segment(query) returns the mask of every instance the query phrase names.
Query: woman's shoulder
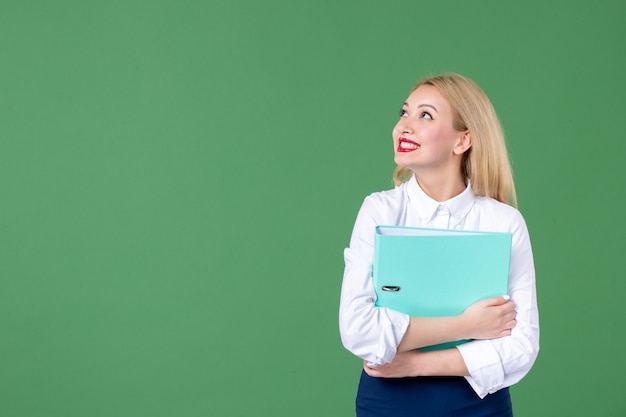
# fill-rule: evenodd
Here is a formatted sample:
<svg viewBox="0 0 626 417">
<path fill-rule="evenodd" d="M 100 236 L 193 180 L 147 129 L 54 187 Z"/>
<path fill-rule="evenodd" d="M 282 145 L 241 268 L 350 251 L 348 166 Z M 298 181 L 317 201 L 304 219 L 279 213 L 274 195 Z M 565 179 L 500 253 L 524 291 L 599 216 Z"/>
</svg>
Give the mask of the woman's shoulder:
<svg viewBox="0 0 626 417">
<path fill-rule="evenodd" d="M 406 187 L 404 183 L 391 189 L 380 191 L 374 192 L 366 196 L 365 199 L 364 204 L 374 205 L 382 207 L 393 207 L 401 205 L 406 198 Z"/>
<path fill-rule="evenodd" d="M 491 219 L 496 220 L 510 224 L 515 224 L 524 223 L 524 219 L 520 211 L 516 208 L 510 205 L 489 197 L 479 196 L 475 196 L 475 206 L 480 212 L 482 216 L 486 216 Z"/>
<path fill-rule="evenodd" d="M 481 196 L 475 195 L 475 204 L 476 204 L 486 209 L 503 212 L 504 213 L 509 213 L 520 212 L 516 208 L 508 204 L 499 201 L 495 199 L 490 197 Z"/>
<path fill-rule="evenodd" d="M 376 224 L 389 224 L 394 219 L 398 217 L 400 213 L 404 212 L 408 200 L 404 184 L 394 187 L 396 188 L 371 193 L 365 197 L 360 210 L 361 214 L 373 219 Z"/>
</svg>

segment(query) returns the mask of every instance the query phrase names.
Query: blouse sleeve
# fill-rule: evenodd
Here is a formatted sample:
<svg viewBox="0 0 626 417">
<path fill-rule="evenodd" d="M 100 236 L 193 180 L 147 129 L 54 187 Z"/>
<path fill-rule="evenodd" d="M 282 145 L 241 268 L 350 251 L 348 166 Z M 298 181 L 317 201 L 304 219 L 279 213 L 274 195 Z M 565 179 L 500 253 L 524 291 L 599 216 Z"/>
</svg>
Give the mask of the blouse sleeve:
<svg viewBox="0 0 626 417">
<path fill-rule="evenodd" d="M 374 251 L 375 228 L 377 224 L 381 224 L 380 211 L 376 209 L 372 196 L 366 198 L 358 214 L 348 248 L 344 250 L 345 266 L 341 292 L 339 319 L 339 325 L 342 343 L 350 352 L 374 365 L 381 365 L 392 361 L 396 354 L 397 348 L 409 324 L 409 315 L 385 308 L 379 308 L 374 305 L 376 298 L 375 291 L 371 282 Z"/>
<path fill-rule="evenodd" d="M 510 336 L 502 338 L 489 340 L 478 340 L 457 346 L 471 375 L 465 378 L 481 398 L 500 389 L 515 384 L 527 374 L 533 365 L 539 350 L 539 326 L 535 284 L 535 273 L 531 245 L 526 225 L 521 215 L 516 211 L 516 217 L 512 223 L 511 231 L 513 235 L 510 271 L 509 278 L 509 296 L 516 305 L 517 323 Z"/>
</svg>

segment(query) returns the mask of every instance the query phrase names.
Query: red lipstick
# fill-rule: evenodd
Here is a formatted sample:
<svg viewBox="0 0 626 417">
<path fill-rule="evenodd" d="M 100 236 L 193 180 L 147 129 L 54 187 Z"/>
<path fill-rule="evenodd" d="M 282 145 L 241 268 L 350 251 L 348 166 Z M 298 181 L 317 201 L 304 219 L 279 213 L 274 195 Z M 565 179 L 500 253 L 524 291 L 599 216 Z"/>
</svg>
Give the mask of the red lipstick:
<svg viewBox="0 0 626 417">
<path fill-rule="evenodd" d="M 404 138 L 400 138 L 398 143 L 397 152 L 410 152 L 414 151 L 420 147 L 418 143 L 408 139 Z"/>
</svg>

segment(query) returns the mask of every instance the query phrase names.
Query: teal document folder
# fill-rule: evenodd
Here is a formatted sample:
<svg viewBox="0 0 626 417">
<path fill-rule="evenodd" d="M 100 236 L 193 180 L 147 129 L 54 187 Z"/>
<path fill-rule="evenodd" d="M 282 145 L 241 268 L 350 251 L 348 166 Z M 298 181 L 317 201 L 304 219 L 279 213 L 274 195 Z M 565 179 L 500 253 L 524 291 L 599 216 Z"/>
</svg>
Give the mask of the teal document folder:
<svg viewBox="0 0 626 417">
<path fill-rule="evenodd" d="M 430 317 L 459 315 L 472 304 L 482 299 L 508 294 L 508 283 L 512 237 L 510 233 L 447 230 L 392 226 L 377 226 L 375 238 L 375 255 L 373 267 L 373 283 L 377 294 L 376 306 L 385 307 L 417 317 Z M 419 350 L 436 350 L 455 346 L 470 340 L 461 340 L 428 347 Z"/>
</svg>

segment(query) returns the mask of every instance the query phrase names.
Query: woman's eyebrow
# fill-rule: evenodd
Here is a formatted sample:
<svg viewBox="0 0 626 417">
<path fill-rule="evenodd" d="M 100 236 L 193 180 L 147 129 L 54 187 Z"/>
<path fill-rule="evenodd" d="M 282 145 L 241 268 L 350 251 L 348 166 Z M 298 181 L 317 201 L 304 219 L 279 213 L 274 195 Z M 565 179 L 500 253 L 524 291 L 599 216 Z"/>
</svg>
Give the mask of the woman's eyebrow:
<svg viewBox="0 0 626 417">
<path fill-rule="evenodd" d="M 436 112 L 438 112 L 437 108 L 435 106 L 428 104 L 422 104 L 418 105 L 418 108 L 428 107 L 433 109 Z"/>
</svg>

